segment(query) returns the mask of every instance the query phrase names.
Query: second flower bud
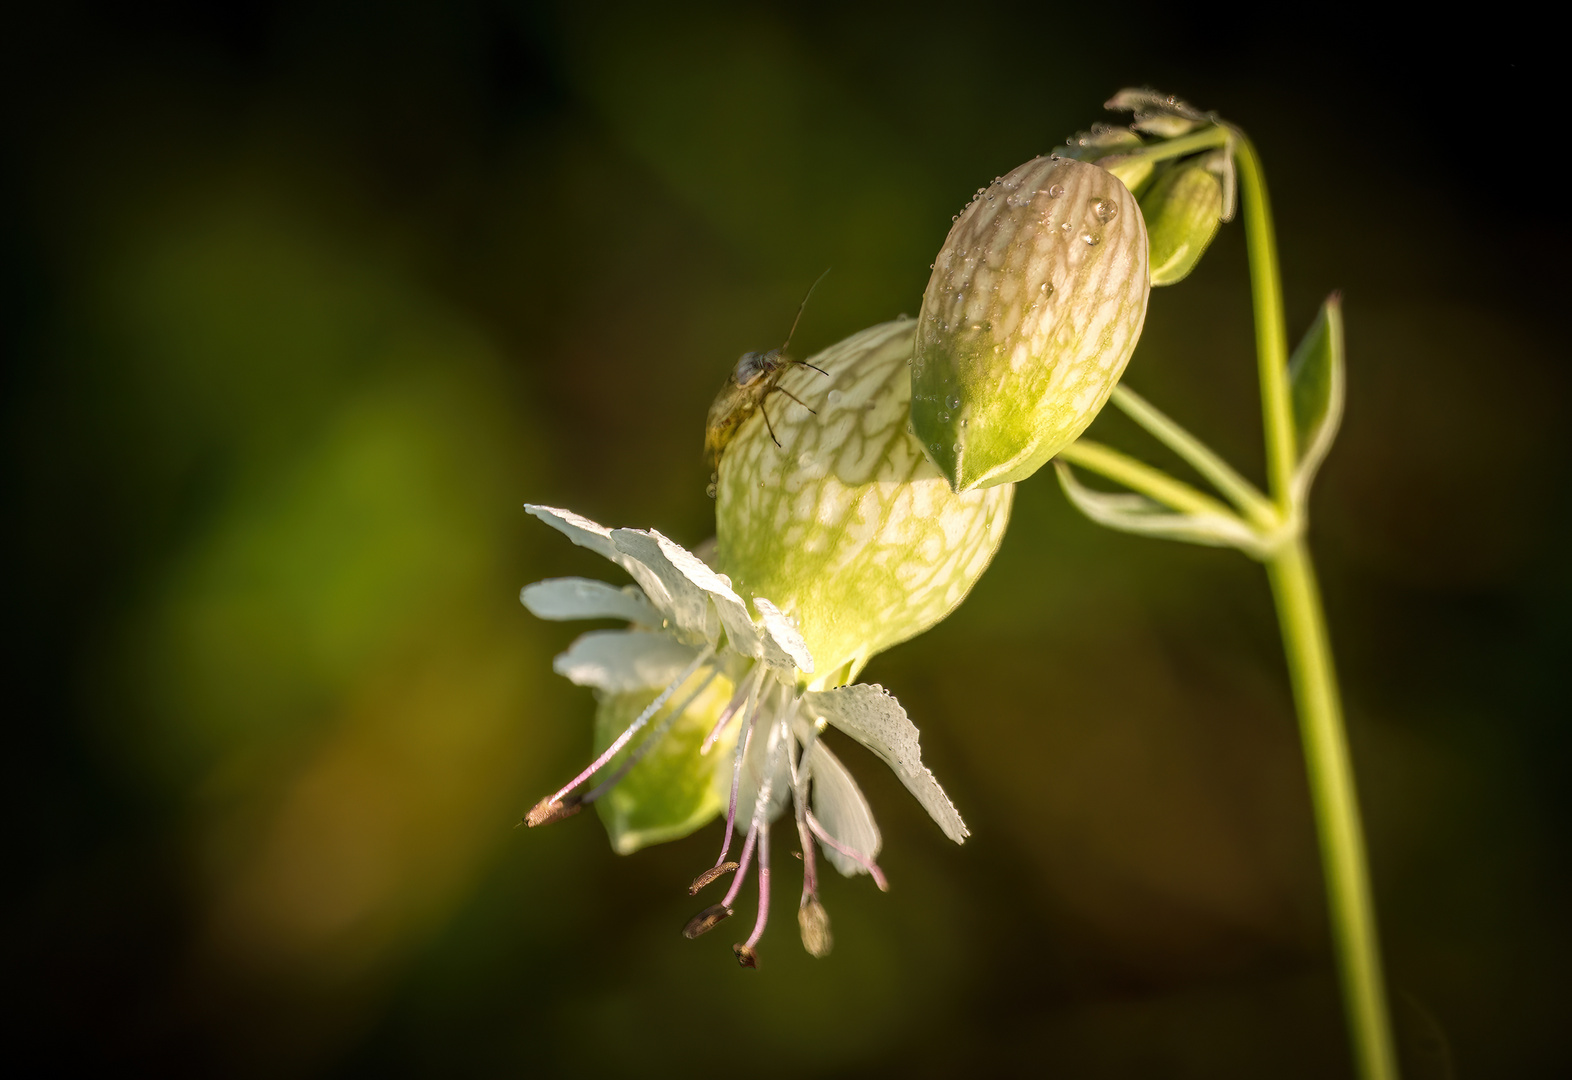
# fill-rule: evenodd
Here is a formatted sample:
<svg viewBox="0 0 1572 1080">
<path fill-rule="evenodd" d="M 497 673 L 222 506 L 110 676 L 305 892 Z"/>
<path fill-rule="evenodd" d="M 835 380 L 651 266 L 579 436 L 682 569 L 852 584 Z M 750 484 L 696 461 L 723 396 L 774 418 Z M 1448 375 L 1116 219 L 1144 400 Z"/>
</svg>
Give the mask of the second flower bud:
<svg viewBox="0 0 1572 1080">
<path fill-rule="evenodd" d="M 1148 293 L 1148 237 L 1136 200 L 1118 178 L 1096 165 L 1054 156 L 1032 159 L 984 189 L 959 217 L 937 259 L 923 302 L 912 369 L 912 423 L 925 451 L 957 492 L 1025 479 L 1080 434 L 1100 410 L 1132 354 L 1144 322 Z"/>
</svg>

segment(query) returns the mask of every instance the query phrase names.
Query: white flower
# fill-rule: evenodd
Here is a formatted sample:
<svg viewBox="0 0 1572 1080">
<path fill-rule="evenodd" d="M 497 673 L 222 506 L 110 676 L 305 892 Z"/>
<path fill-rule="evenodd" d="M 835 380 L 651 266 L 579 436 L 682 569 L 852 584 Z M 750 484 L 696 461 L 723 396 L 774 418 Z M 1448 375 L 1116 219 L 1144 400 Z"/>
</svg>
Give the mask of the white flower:
<svg viewBox="0 0 1572 1080">
<path fill-rule="evenodd" d="M 528 512 L 625 569 L 637 585 L 619 588 L 594 580 L 565 577 L 526 586 L 520 599 L 536 616 L 548 619 L 627 619 L 629 629 L 587 632 L 554 661 L 556 672 L 607 697 L 660 691 L 582 773 L 536 805 L 524 820 L 532 827 L 565 817 L 611 792 L 645 754 L 656 748 L 713 682 L 723 679 L 735 689 L 698 750 L 694 766 L 730 773 L 724 836 L 716 864 L 694 879 L 691 894 L 733 871 L 737 872 L 724 899 L 693 918 L 683 932 L 694 938 L 729 916 L 756 857 L 759 895 L 758 916 L 751 936 L 734 948 L 740 963 L 753 968 L 769 911 L 770 824 L 791 808 L 802 849 L 804 880 L 798 920 L 805 948 L 817 957 L 830 949 L 829 921 L 817 894 L 816 845 L 842 875 L 870 874 L 881 889 L 888 885 L 875 860 L 882 842 L 867 801 L 846 768 L 818 736 L 831 724 L 884 760 L 951 839 L 962 843 L 969 831 L 929 770 L 921 762 L 918 732 L 897 701 L 877 685 L 854 684 L 821 691 L 805 690 L 815 662 L 791 619 L 763 596 L 751 597 L 755 617 L 724 575 L 716 573 L 699 558 L 654 530 L 608 529 L 569 511 L 530 504 Z M 693 686 L 608 776 L 601 774 L 684 686 Z M 712 748 L 731 745 L 730 762 L 708 760 Z M 741 855 L 729 860 L 738 833 L 743 837 Z"/>
</svg>

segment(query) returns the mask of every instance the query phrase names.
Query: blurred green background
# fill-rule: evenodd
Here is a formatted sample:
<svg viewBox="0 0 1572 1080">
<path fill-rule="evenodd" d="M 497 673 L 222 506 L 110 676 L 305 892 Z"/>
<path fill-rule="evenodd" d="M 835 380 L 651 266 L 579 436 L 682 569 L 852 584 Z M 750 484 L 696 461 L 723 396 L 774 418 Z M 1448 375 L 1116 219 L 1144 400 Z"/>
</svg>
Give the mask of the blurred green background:
<svg viewBox="0 0 1572 1080">
<path fill-rule="evenodd" d="M 1276 26 L 1220 11 L 1045 4 L 681 6 L 252 2 L 41 6 L 1 34 L 0 310 L 4 336 L 6 983 L 17 1058 L 173 1075 L 941 1075 L 1018 1072 L 1077 1077 L 1336 1077 L 1348 1072 L 1301 760 L 1264 574 L 1238 555 L 1109 534 L 1071 513 L 1049 475 L 1024 484 L 998 561 L 955 617 L 870 665 L 923 727 L 926 756 L 975 833 L 952 847 L 873 757 L 844 748 L 884 827 L 891 894 L 836 877 L 826 888 L 837 951 L 811 961 L 782 902 L 755 973 L 737 969 L 726 933 L 687 943 L 688 879 L 712 857 L 716 830 L 625 859 L 612 854 L 594 815 L 515 832 L 520 813 L 579 767 L 589 748 L 592 701 L 549 668 L 578 628 L 534 621 L 515 600 L 528 580 L 610 570 L 522 514 L 529 499 L 697 543 L 713 531 L 701 446 L 704 409 L 738 353 L 778 342 L 806 285 L 832 265 L 798 332 L 803 353 L 916 307 L 951 216 L 981 184 L 1093 122 L 1120 85 L 1149 83 L 1220 111 L 1256 137 L 1273 186 L 1294 332 L 1333 287 L 1346 290 L 1351 387 L 1346 426 L 1317 488 L 1313 526 L 1365 805 L 1396 1020 L 1409 1077 L 1550 1076 L 1572 1067 L 1559 993 L 1571 956 L 1567 830 L 1568 368 L 1551 320 L 1565 311 L 1567 230 L 1531 161 L 1550 75 L 1516 44 L 1534 28 L 1461 26 L 1447 42 L 1380 28 L 1369 9 Z M 1156 294 L 1128 382 L 1257 475 L 1259 431 L 1242 239 L 1230 226 L 1191 281 Z M 1177 467 L 1130 425 L 1103 418 L 1099 437 Z"/>
</svg>

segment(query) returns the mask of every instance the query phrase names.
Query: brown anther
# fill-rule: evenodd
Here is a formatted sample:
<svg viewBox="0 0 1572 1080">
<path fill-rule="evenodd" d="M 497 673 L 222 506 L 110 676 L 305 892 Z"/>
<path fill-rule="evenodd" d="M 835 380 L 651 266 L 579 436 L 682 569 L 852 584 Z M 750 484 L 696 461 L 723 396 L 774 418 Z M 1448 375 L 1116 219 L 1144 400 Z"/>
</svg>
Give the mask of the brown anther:
<svg viewBox="0 0 1572 1080">
<path fill-rule="evenodd" d="M 703 910 L 691 919 L 684 928 L 683 935 L 690 940 L 696 938 L 712 929 L 722 921 L 733 914 L 733 910 L 723 904 L 717 904 Z"/>
<path fill-rule="evenodd" d="M 794 850 L 791 854 L 795 859 L 802 860 L 803 856 L 802 852 L 798 850 Z"/>
<path fill-rule="evenodd" d="M 807 897 L 799 908 L 799 926 L 802 940 L 805 950 L 816 959 L 822 959 L 830 953 L 833 943 L 828 914 L 817 897 Z"/>
<path fill-rule="evenodd" d="M 733 948 L 740 966 L 752 969 L 758 969 L 757 954 L 747 944 L 734 944 Z"/>
<path fill-rule="evenodd" d="M 582 810 L 582 798 L 578 795 L 570 795 L 565 799 L 553 802 L 549 796 L 544 798 L 530 810 L 523 822 L 531 828 L 572 816 Z"/>
<path fill-rule="evenodd" d="M 690 886 L 690 895 L 695 895 L 709 884 L 721 877 L 738 869 L 739 864 L 733 861 L 729 861 L 706 870 L 697 877 Z"/>
</svg>

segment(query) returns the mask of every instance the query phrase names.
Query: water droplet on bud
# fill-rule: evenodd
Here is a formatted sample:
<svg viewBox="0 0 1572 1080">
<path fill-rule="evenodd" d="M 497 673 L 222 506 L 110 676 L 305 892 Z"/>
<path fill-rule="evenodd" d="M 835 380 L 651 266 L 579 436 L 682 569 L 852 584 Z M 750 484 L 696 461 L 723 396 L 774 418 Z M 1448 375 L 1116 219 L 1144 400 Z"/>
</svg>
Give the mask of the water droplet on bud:
<svg viewBox="0 0 1572 1080">
<path fill-rule="evenodd" d="M 1097 234 L 1087 233 L 1082 237 L 1087 246 L 1095 246 L 1101 242 L 1101 236 Z"/>
<path fill-rule="evenodd" d="M 1094 202 L 1093 209 L 1099 221 L 1105 224 L 1114 219 L 1119 211 L 1111 199 L 1099 199 Z"/>
<path fill-rule="evenodd" d="M 1048 197 L 1057 199 L 1064 195 L 1064 188 L 1058 184 L 1052 184 L 1047 190 Z"/>
</svg>

